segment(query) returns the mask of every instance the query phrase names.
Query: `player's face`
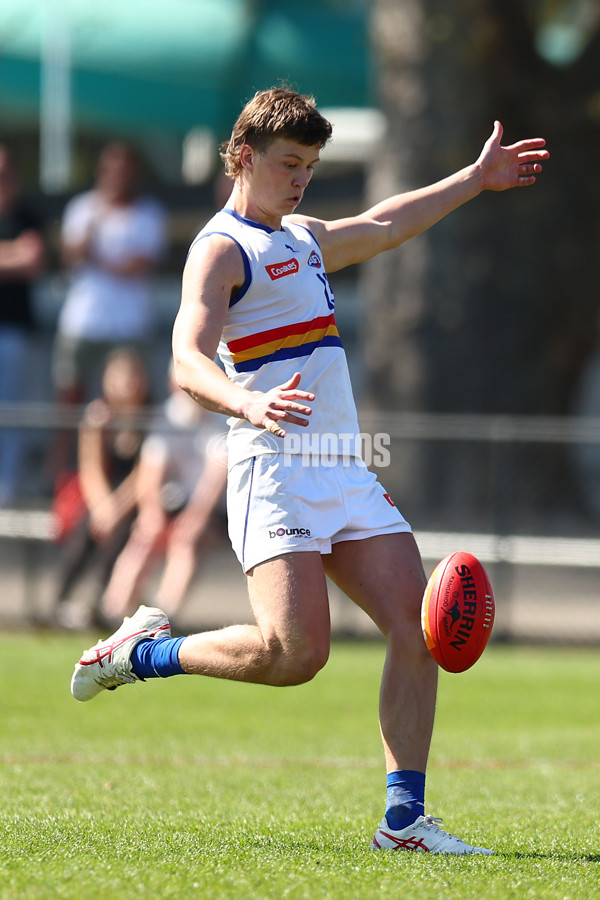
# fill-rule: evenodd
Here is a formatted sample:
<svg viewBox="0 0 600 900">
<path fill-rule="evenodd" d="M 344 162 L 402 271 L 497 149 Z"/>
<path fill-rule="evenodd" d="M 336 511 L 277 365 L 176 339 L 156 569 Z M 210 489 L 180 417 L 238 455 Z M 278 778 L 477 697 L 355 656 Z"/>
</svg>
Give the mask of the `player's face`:
<svg viewBox="0 0 600 900">
<path fill-rule="evenodd" d="M 311 180 L 315 166 L 319 160 L 319 147 L 307 147 L 292 140 L 277 137 L 264 153 L 252 152 L 250 166 L 248 170 L 248 183 L 252 200 L 264 216 L 278 218 L 292 213 L 301 201 L 305 190 Z"/>
</svg>

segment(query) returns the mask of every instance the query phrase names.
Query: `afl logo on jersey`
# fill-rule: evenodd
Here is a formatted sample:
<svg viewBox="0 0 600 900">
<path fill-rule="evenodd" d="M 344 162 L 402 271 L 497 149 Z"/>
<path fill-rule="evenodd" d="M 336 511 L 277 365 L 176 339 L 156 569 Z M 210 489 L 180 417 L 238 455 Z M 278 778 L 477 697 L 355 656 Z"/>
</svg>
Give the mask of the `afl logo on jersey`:
<svg viewBox="0 0 600 900">
<path fill-rule="evenodd" d="M 312 251 L 309 258 L 308 263 L 309 266 L 317 268 L 321 268 L 321 261 L 319 257 L 314 250 Z"/>
<path fill-rule="evenodd" d="M 271 279 L 274 280 L 292 274 L 296 274 L 299 270 L 299 266 L 298 261 L 294 258 L 290 259 L 290 260 L 270 265 L 264 266 Z"/>
</svg>

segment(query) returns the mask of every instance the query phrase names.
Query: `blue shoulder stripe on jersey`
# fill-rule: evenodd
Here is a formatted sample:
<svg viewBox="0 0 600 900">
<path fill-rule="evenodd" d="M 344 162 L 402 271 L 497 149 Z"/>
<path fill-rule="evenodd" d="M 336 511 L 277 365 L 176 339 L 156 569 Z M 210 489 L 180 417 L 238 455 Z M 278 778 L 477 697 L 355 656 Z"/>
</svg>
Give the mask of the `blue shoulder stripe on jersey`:
<svg viewBox="0 0 600 900">
<path fill-rule="evenodd" d="M 193 246 L 200 240 L 209 236 L 217 234 L 231 239 L 238 247 L 242 256 L 244 267 L 245 276 L 244 281 L 240 289 L 230 301 L 229 306 L 230 308 L 239 302 L 248 290 L 251 284 L 252 276 L 250 262 L 247 253 L 238 241 L 231 235 L 225 232 L 214 231 L 198 235 L 192 243 L 188 252 L 188 256 Z"/>
<path fill-rule="evenodd" d="M 275 229 L 242 216 L 230 208 L 223 208 L 222 212 L 230 215 L 241 223 L 257 229 L 262 230 L 269 234 L 274 233 Z"/>
<path fill-rule="evenodd" d="M 272 362 L 297 358 L 311 355 L 313 351 L 320 347 L 343 347 L 341 339 L 335 335 L 327 335 L 320 340 L 306 343 L 293 347 L 282 348 L 270 354 L 234 364 L 235 371 L 239 373 L 251 372 L 255 371 L 265 364 Z"/>
<path fill-rule="evenodd" d="M 230 308 L 239 302 L 247 292 L 250 287 L 252 279 L 252 275 L 250 261 L 245 250 L 237 240 L 229 235 L 239 248 L 243 259 L 245 276 L 244 282 L 239 290 L 230 301 L 229 306 Z"/>
</svg>

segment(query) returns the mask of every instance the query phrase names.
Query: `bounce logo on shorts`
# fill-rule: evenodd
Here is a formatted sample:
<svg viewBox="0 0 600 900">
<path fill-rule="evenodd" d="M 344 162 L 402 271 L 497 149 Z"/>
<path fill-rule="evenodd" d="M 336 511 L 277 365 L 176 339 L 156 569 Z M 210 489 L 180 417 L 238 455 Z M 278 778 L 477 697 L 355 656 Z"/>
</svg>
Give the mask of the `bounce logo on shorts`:
<svg viewBox="0 0 600 900">
<path fill-rule="evenodd" d="M 269 538 L 272 539 L 277 537 L 290 536 L 295 536 L 310 537 L 311 534 L 310 529 L 301 527 L 299 528 L 288 528 L 280 527 L 273 530 L 269 528 Z"/>
</svg>

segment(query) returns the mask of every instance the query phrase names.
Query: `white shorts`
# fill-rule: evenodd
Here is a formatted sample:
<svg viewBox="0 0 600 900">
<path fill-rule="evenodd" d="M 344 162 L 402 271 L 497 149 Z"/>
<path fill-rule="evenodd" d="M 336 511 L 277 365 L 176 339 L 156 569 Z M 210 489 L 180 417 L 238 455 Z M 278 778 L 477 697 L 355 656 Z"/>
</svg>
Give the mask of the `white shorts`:
<svg viewBox="0 0 600 900">
<path fill-rule="evenodd" d="M 236 463 L 229 472 L 227 495 L 229 534 L 233 548 L 245 572 L 260 563 L 284 553 L 300 551 L 316 551 L 322 554 L 330 553 L 333 544 L 341 541 L 358 540 L 381 534 L 397 532 L 411 532 L 411 528 L 373 473 L 363 464 L 354 460 L 340 460 L 334 465 L 311 465 L 311 460 L 299 455 L 265 454 Z"/>
</svg>

